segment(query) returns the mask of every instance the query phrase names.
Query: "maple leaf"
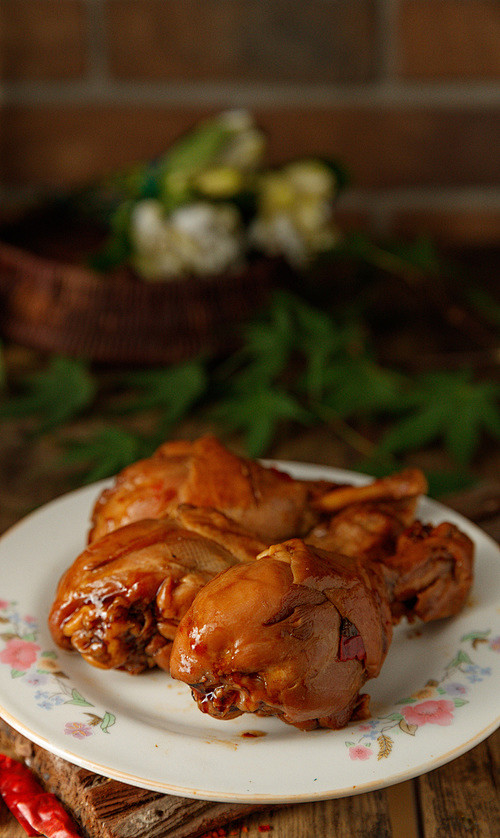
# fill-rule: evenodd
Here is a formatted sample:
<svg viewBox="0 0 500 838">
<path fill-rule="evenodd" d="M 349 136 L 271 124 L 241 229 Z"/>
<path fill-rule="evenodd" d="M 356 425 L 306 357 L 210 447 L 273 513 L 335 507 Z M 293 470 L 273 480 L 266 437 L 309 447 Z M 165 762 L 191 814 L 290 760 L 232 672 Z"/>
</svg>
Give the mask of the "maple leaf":
<svg viewBox="0 0 500 838">
<path fill-rule="evenodd" d="M 301 304 L 296 306 L 297 331 L 296 342 L 305 362 L 305 373 L 303 379 L 304 387 L 310 398 L 321 398 L 323 391 L 328 385 L 328 378 L 332 370 L 338 363 L 338 359 L 346 354 L 356 354 L 364 352 L 364 342 L 360 324 L 350 321 L 343 324 L 336 323 L 330 313 Z"/>
<path fill-rule="evenodd" d="M 21 383 L 21 394 L 5 397 L 0 407 L 0 418 L 34 417 L 38 420 L 38 432 L 43 433 L 71 419 L 84 411 L 94 400 L 97 388 L 86 363 L 80 360 L 57 356 L 50 360 L 46 369 L 27 375 Z"/>
<path fill-rule="evenodd" d="M 229 364 L 224 364 L 220 372 L 232 373 L 231 384 L 234 389 L 243 390 L 261 386 L 279 377 L 287 368 L 295 347 L 294 319 L 289 296 L 278 291 L 274 296 L 264 316 L 256 319 L 243 328 L 243 346 L 233 356 Z"/>
<path fill-rule="evenodd" d="M 151 446 L 139 436 L 118 427 L 104 427 L 85 440 L 64 440 L 65 451 L 64 458 L 65 464 L 74 465 L 81 467 L 80 479 L 86 483 L 92 483 L 110 476 L 114 475 L 133 462 L 152 453 Z"/>
<path fill-rule="evenodd" d="M 263 455 L 268 449 L 275 435 L 279 423 L 283 420 L 290 420 L 307 424 L 311 421 L 311 416 L 290 394 L 278 388 L 261 387 L 261 388 L 246 392 L 234 392 L 230 396 L 214 405 L 210 411 L 212 418 L 223 423 L 230 430 L 244 432 L 246 449 L 250 457 L 258 457 Z"/>
<path fill-rule="evenodd" d="M 378 415 L 389 412 L 393 413 L 401 411 L 401 401 L 403 389 L 406 379 L 398 373 L 381 367 L 368 356 L 336 358 L 323 373 L 323 395 L 322 402 L 343 418 Z"/>
<path fill-rule="evenodd" d="M 132 372 L 123 375 L 118 379 L 118 384 L 142 392 L 136 398 L 132 398 L 125 407 L 121 408 L 122 413 L 130 413 L 157 408 L 161 409 L 164 419 L 169 422 L 176 422 L 185 415 L 196 401 L 203 396 L 207 387 L 208 379 L 203 363 L 199 360 L 194 360 L 175 366 L 158 369 L 149 369 Z"/>
<path fill-rule="evenodd" d="M 233 386 L 243 389 L 271 382 L 287 372 L 295 359 L 305 364 L 304 386 L 310 395 L 320 396 L 322 388 L 324 371 L 341 350 L 360 346 L 360 330 L 357 324 L 337 325 L 330 313 L 313 307 L 292 293 L 278 290 L 274 295 L 265 316 L 248 325 L 243 331 L 244 345 L 233 361 L 233 370 L 237 370 L 237 375 L 233 382 Z"/>
<path fill-rule="evenodd" d="M 469 371 L 451 372 L 440 371 L 423 374 L 415 380 L 410 390 L 406 394 L 405 401 L 410 414 L 397 423 L 382 439 L 379 451 L 394 453 L 422 447 L 439 439 L 443 440 L 448 450 L 455 460 L 464 466 L 470 463 L 480 441 L 482 431 L 488 431 L 494 438 L 500 438 L 500 411 L 499 406 L 500 386 L 492 382 L 473 382 Z"/>
</svg>

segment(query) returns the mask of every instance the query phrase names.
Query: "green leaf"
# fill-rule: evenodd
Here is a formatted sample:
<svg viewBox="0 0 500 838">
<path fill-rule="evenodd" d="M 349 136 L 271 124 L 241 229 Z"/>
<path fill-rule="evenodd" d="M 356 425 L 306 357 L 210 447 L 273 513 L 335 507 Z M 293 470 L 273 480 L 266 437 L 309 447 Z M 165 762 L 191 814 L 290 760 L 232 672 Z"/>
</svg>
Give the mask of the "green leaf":
<svg viewBox="0 0 500 838">
<path fill-rule="evenodd" d="M 268 384 L 280 376 L 286 369 L 291 359 L 296 339 L 291 298 L 283 293 L 276 293 L 263 318 L 257 318 L 243 329 L 244 344 L 237 357 L 240 367 L 237 375 L 233 377 L 231 384 L 234 389 L 245 390 Z"/>
<path fill-rule="evenodd" d="M 200 124 L 178 140 L 163 157 L 162 165 L 164 170 L 171 171 L 185 171 L 190 173 L 215 162 L 219 153 L 224 147 L 232 134 L 231 129 L 222 121 L 215 117 Z"/>
<path fill-rule="evenodd" d="M 109 234 L 103 247 L 89 259 L 90 266 L 99 271 L 108 271 L 126 262 L 130 256 L 132 248 L 129 234 L 131 214 L 133 209 L 133 201 L 123 201 L 113 212 L 109 221 Z"/>
<path fill-rule="evenodd" d="M 72 698 L 64 703 L 68 704 L 80 706 L 95 706 L 86 700 L 74 687 L 71 692 Z"/>
<path fill-rule="evenodd" d="M 244 432 L 247 452 L 252 457 L 259 457 L 266 453 L 275 436 L 279 423 L 284 420 L 290 420 L 306 424 L 310 422 L 311 416 L 291 395 L 277 388 L 264 387 L 246 392 L 237 392 L 214 405 L 210 412 L 212 418 L 223 423 L 233 431 L 239 431 Z"/>
<path fill-rule="evenodd" d="M 11 669 L 11 678 L 15 679 L 16 678 L 22 677 L 26 674 L 25 670 L 20 671 L 15 669 Z"/>
<path fill-rule="evenodd" d="M 38 432 L 43 433 L 60 425 L 80 414 L 93 403 L 96 393 L 96 384 L 89 371 L 87 364 L 79 360 L 56 356 L 49 361 L 47 367 L 40 372 L 32 373 L 24 379 L 21 386 L 22 394 L 5 398 L 0 405 L 0 418 L 34 417 L 38 420 Z"/>
<path fill-rule="evenodd" d="M 116 474 L 128 465 L 151 452 L 144 451 L 144 442 L 141 438 L 118 427 L 105 427 L 92 436 L 85 440 L 66 440 L 63 460 L 64 464 L 83 467 L 83 474 L 82 478 L 85 482 L 92 483 Z"/>
<path fill-rule="evenodd" d="M 113 726 L 116 722 L 116 718 L 114 714 L 107 712 L 106 711 L 99 726 L 103 732 L 108 733 L 109 731 L 109 727 Z"/>
<path fill-rule="evenodd" d="M 491 633 L 491 629 L 481 631 L 474 631 L 466 634 L 461 637 L 461 642 L 472 641 L 480 639 L 484 639 L 488 638 Z"/>
<path fill-rule="evenodd" d="M 460 649 L 457 654 L 448 665 L 446 669 L 451 669 L 456 668 L 463 663 L 468 664 L 472 664 L 472 661 L 467 653 Z"/>
<path fill-rule="evenodd" d="M 419 448 L 434 440 L 439 434 L 442 428 L 446 407 L 442 404 L 435 404 L 423 405 L 421 410 L 407 418 L 400 420 L 383 438 L 379 447 L 379 451 L 392 454 Z"/>
<path fill-rule="evenodd" d="M 457 471 L 426 471 L 426 476 L 428 483 L 428 495 L 433 498 L 439 498 L 471 487 L 477 482 L 477 478 L 473 475 L 462 469 Z"/>
<path fill-rule="evenodd" d="M 457 708 L 465 705 L 469 703 L 468 700 L 457 698 L 456 697 L 453 701 L 455 707 L 457 707 Z"/>
<path fill-rule="evenodd" d="M 340 416 L 345 419 L 362 416 L 378 417 L 382 414 L 401 410 L 402 395 L 405 378 L 399 374 L 381 367 L 369 357 L 347 358 L 335 360 L 329 369 L 324 371 L 324 391 L 323 401 Z"/>
<path fill-rule="evenodd" d="M 393 454 L 416 449 L 441 439 L 454 459 L 464 467 L 470 463 L 479 445 L 482 430 L 486 430 L 494 436 L 500 439 L 500 410 L 498 405 L 500 386 L 491 382 L 472 382 L 468 371 L 450 372 L 438 371 L 419 376 L 405 394 L 405 402 L 410 414 L 395 424 L 382 440 L 379 450 Z"/>
<path fill-rule="evenodd" d="M 171 422 L 177 422 L 186 415 L 196 401 L 204 395 L 208 385 L 208 379 L 204 365 L 199 359 L 178 365 L 160 369 L 152 369 L 128 373 L 119 378 L 118 383 L 141 393 L 124 407 L 121 412 L 135 412 L 158 408 L 162 410 L 164 418 Z"/>
</svg>

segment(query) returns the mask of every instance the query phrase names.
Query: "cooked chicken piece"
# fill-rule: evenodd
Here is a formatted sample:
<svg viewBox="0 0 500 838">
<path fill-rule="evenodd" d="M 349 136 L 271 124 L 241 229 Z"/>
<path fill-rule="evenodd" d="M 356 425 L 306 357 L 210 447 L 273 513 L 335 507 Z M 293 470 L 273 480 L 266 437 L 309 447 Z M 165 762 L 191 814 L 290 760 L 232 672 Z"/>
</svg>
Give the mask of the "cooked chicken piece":
<svg viewBox="0 0 500 838">
<path fill-rule="evenodd" d="M 474 546 L 470 538 L 456 526 L 445 521 L 434 527 L 417 521 L 399 537 L 394 555 L 383 560 L 383 567 L 394 617 L 407 616 L 411 621 L 416 617 L 425 622 L 452 616 L 458 613 L 465 604 L 472 585 Z"/>
<path fill-rule="evenodd" d="M 318 516 L 309 508 L 308 497 L 316 491 L 318 484 L 296 480 L 276 469 L 266 467 L 255 461 L 234 455 L 213 437 L 205 436 L 193 442 L 167 442 L 150 458 L 131 465 L 118 475 L 113 486 L 102 493 L 95 505 L 89 537 L 90 542 L 123 525 L 142 518 L 158 518 L 166 515 L 179 504 L 216 509 L 243 526 L 250 533 L 268 544 L 307 532 Z"/>
<path fill-rule="evenodd" d="M 253 562 L 233 567 L 219 575 L 200 591 L 178 628 L 171 657 L 171 675 L 188 683 L 201 710 L 221 719 L 232 718 L 244 712 L 278 716 L 284 721 L 306 730 L 317 726 L 339 728 L 345 725 L 363 702 L 359 693 L 366 680 L 378 674 L 390 643 L 392 632 L 391 614 L 381 577 L 377 570 L 369 571 L 358 562 L 327 554 L 296 539 L 268 548 Z"/>
<path fill-rule="evenodd" d="M 75 561 L 60 580 L 49 618 L 49 627 L 56 643 L 66 649 L 75 649 L 90 663 L 101 668 L 121 668 L 133 673 L 157 665 L 167 670 L 172 640 L 179 621 L 192 602 L 197 592 L 218 573 L 236 563 L 253 559 L 265 546 L 263 542 L 253 539 L 219 513 L 180 507 L 175 515 L 158 520 L 144 520 L 121 527 L 93 542 Z"/>
<path fill-rule="evenodd" d="M 359 692 L 368 679 L 378 676 L 392 637 L 391 625 L 403 615 L 427 621 L 449 616 L 461 610 L 472 582 L 473 546 L 471 540 L 450 523 L 427 528 L 418 523 L 399 537 L 395 555 L 380 562 L 330 553 L 296 539 L 268 548 L 252 563 L 235 566 L 217 576 L 200 591 L 180 623 L 173 645 L 170 664 L 172 677 L 188 683 L 201 710 L 217 718 L 228 719 L 246 712 L 275 716 L 303 730 L 318 727 L 338 728 L 368 712 L 368 699 Z"/>
<path fill-rule="evenodd" d="M 373 560 L 382 559 L 393 554 L 396 548 L 397 539 L 404 529 L 414 521 L 416 498 L 388 503 L 358 502 L 344 508 L 335 515 L 315 526 L 305 538 L 308 543 L 325 550 L 349 556 Z"/>
<path fill-rule="evenodd" d="M 336 512 L 355 503 L 374 501 L 397 501 L 416 497 L 427 492 L 427 482 L 422 472 L 418 469 L 407 469 L 387 477 L 381 478 L 362 486 L 339 486 L 317 498 L 314 504 L 317 509 L 329 513 Z"/>
</svg>

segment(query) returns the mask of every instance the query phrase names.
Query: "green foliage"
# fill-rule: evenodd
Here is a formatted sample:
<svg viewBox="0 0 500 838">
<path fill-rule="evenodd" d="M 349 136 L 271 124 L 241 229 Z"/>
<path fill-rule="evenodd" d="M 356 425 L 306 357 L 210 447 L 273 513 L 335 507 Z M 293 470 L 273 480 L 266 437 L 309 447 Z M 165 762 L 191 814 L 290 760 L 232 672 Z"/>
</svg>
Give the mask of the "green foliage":
<svg viewBox="0 0 500 838">
<path fill-rule="evenodd" d="M 464 487 L 472 481 L 471 465 L 484 438 L 500 439 L 500 384 L 475 379 L 470 371 L 435 371 L 413 376 L 378 363 L 359 316 L 336 317 L 287 292 L 278 292 L 260 315 L 241 329 L 241 347 L 225 359 L 199 358 L 165 368 L 109 372 L 102 378 L 83 362 L 54 356 L 43 370 L 22 379 L 12 395 L 5 394 L 0 404 L 0 418 L 26 417 L 39 433 L 63 427 L 64 464 L 77 471 L 80 480 L 93 481 L 112 475 L 133 461 L 148 455 L 188 417 L 209 421 L 217 434 L 240 434 L 250 457 L 267 456 L 282 432 L 293 427 L 325 426 L 359 455 L 358 469 L 379 476 L 399 468 L 403 456 L 429 446 L 438 446 L 449 455 L 449 470 L 427 475 L 434 496 Z M 102 428 L 87 437 L 72 433 L 70 425 L 98 404 Z M 134 430 L 142 416 L 149 431 Z"/>
<path fill-rule="evenodd" d="M 97 384 L 90 372 L 87 364 L 78 360 L 56 356 L 49 361 L 47 367 L 39 372 L 27 375 L 21 383 L 21 393 L 5 399 L 0 403 L 0 418 L 29 417 L 35 421 L 37 432 L 42 433 L 61 425 L 81 413 L 93 403 L 97 390 Z"/>
<path fill-rule="evenodd" d="M 160 435 L 166 435 L 176 422 L 183 418 L 204 395 L 208 386 L 208 376 L 204 365 L 200 358 L 192 361 L 168 368 L 139 370 L 126 373 L 118 377 L 117 384 L 132 393 L 130 400 L 121 407 L 121 413 L 136 413 L 158 408 L 160 412 L 161 418 L 159 431 Z"/>
<path fill-rule="evenodd" d="M 276 436 L 277 430 L 282 420 L 287 420 L 310 425 L 312 417 L 293 396 L 283 390 L 263 384 L 250 390 L 235 390 L 225 399 L 219 401 L 210 411 L 211 418 L 220 422 L 227 430 L 243 432 L 248 454 L 253 457 L 259 457 L 268 450 Z"/>
<path fill-rule="evenodd" d="M 394 454 L 419 448 L 439 440 L 443 441 L 446 448 L 461 466 L 467 466 L 471 461 L 479 445 L 482 431 L 487 430 L 495 439 L 500 439 L 500 411 L 499 406 L 500 386 L 491 382 L 473 383 L 469 371 L 452 372 L 439 371 L 418 376 L 403 398 L 410 411 L 384 436 L 380 446 L 380 451 Z"/>
<path fill-rule="evenodd" d="M 368 418 L 399 413 L 400 409 L 406 380 L 404 376 L 394 371 L 382 368 L 368 355 L 357 357 L 346 356 L 337 358 L 325 371 L 323 378 L 323 403 L 336 412 L 338 416 L 347 419 L 363 417 Z"/>
<path fill-rule="evenodd" d="M 152 453 L 151 447 L 140 437 L 117 426 L 102 428 L 90 437 L 83 440 L 64 440 L 64 464 L 75 466 L 82 474 L 83 482 L 91 483 L 105 478 L 118 472 L 131 463 Z"/>
</svg>

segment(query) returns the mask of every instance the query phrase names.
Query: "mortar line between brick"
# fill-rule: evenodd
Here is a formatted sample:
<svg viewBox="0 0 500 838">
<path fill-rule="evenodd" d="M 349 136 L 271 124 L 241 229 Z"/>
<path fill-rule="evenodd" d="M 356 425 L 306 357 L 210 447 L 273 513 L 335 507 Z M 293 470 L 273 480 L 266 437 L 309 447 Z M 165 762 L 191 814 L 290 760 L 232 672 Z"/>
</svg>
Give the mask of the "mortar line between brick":
<svg viewBox="0 0 500 838">
<path fill-rule="evenodd" d="M 101 86 L 108 83 L 108 61 L 107 52 L 106 21 L 103 3 L 102 0 L 85 0 L 87 25 L 87 47 L 88 65 L 87 80 L 97 86 Z"/>
<path fill-rule="evenodd" d="M 394 79 L 398 75 L 399 67 L 399 39 L 397 23 L 398 7 L 398 0 L 380 0 L 377 5 L 378 25 L 378 42 L 380 73 L 382 80 Z"/>
<path fill-rule="evenodd" d="M 223 83 L 114 83 L 103 78 L 95 67 L 93 77 L 84 81 L 60 83 L 45 82 L 5 82 L 3 87 L 4 103 L 11 105 L 63 105 L 168 106 L 219 108 L 236 106 L 265 109 L 272 108 L 324 108 L 357 106 L 371 108 L 392 106 L 408 109 L 417 106 L 467 108 L 479 106 L 500 108 L 500 84 L 496 82 L 436 83 L 432 84 L 391 82 L 380 84 L 331 86 L 235 84 Z"/>
</svg>

